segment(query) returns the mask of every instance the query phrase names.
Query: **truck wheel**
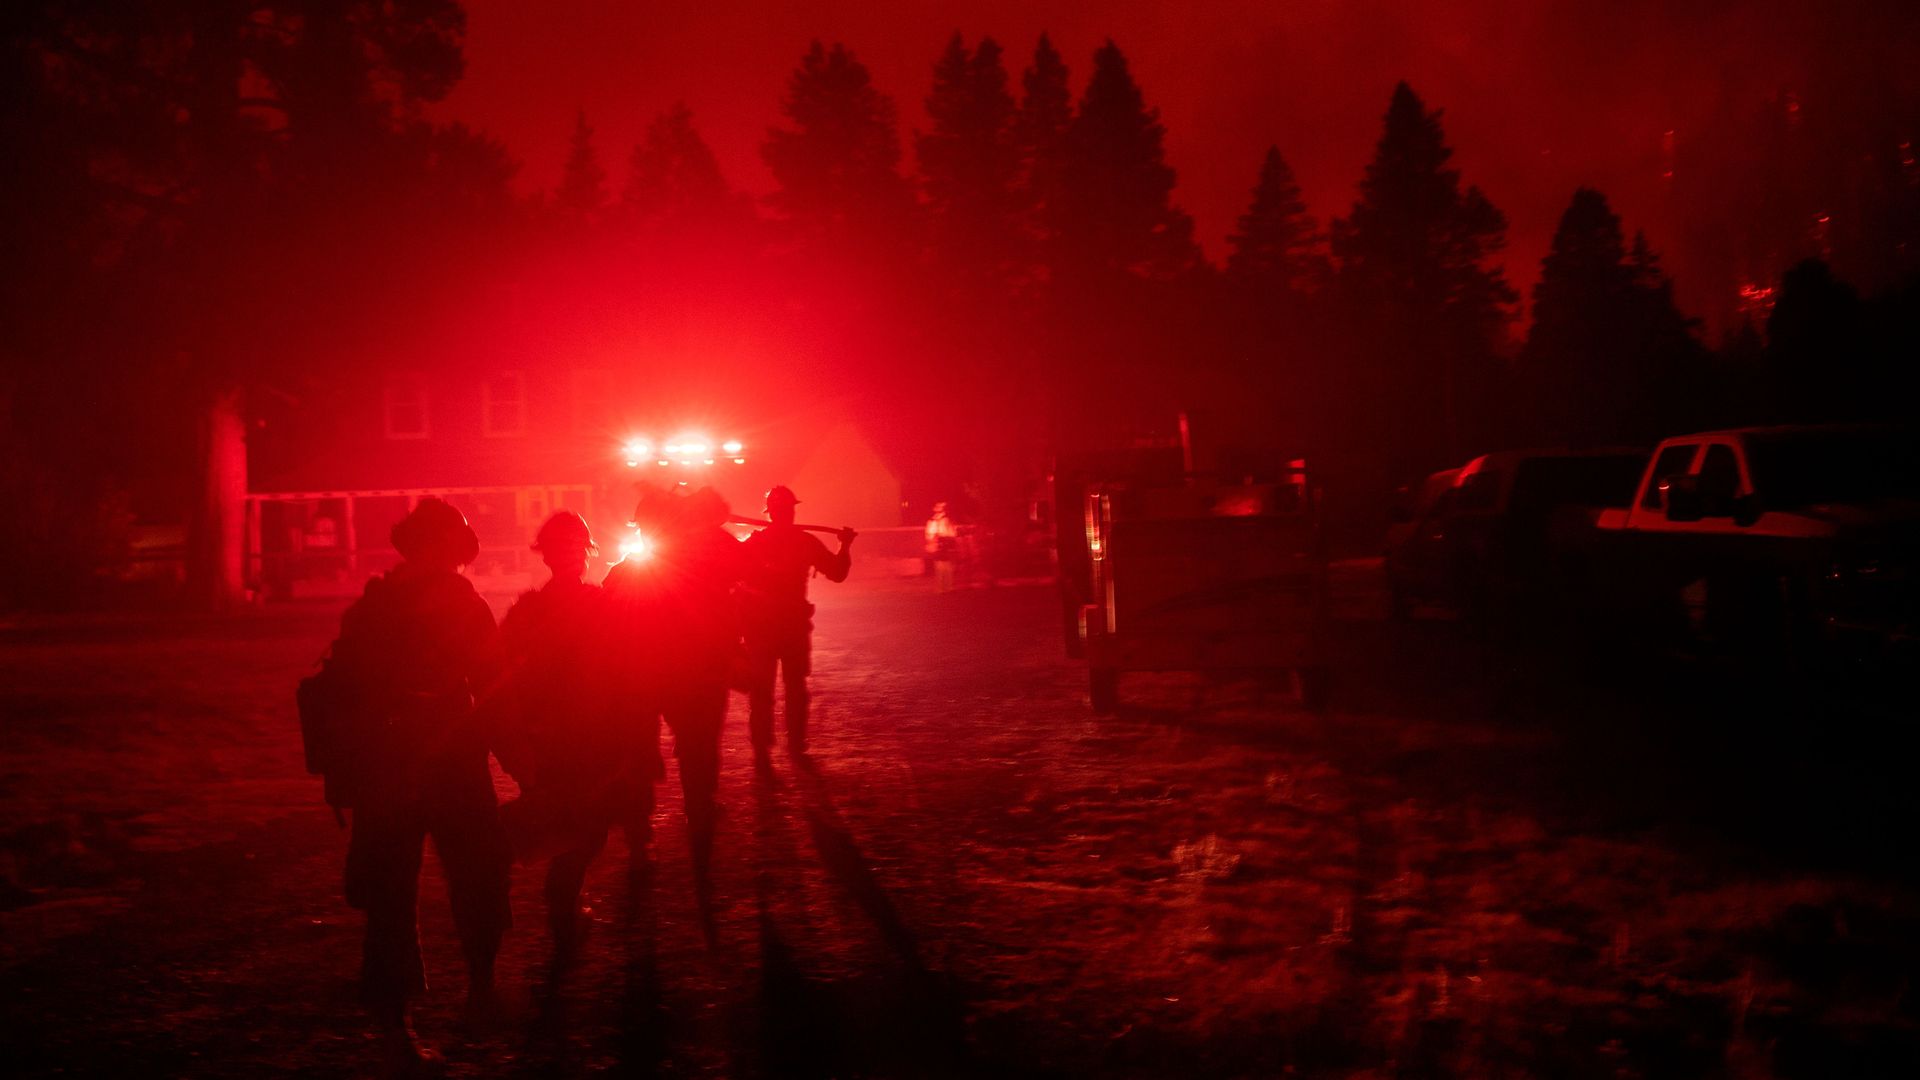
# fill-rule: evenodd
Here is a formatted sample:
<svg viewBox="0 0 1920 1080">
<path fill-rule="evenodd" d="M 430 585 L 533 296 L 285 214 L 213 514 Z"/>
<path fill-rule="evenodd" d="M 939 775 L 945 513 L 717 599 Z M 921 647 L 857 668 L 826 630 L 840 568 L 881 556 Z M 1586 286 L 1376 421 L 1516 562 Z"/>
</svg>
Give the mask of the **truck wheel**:
<svg viewBox="0 0 1920 1080">
<path fill-rule="evenodd" d="M 1318 714 L 1327 712 L 1330 704 L 1331 688 L 1331 672 L 1325 665 L 1300 668 L 1295 674 L 1303 707 Z"/>
<path fill-rule="evenodd" d="M 1095 715 L 1111 715 L 1117 712 L 1119 701 L 1118 689 L 1119 679 L 1119 669 L 1103 667 L 1090 667 L 1090 694 L 1092 709 Z"/>
</svg>

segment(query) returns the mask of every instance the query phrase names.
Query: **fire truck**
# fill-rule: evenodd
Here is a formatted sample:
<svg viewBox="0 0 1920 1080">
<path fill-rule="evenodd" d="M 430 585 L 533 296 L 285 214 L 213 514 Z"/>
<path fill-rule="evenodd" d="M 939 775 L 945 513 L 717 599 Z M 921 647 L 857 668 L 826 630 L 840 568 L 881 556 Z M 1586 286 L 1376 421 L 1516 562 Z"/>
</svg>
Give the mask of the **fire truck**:
<svg viewBox="0 0 1920 1080">
<path fill-rule="evenodd" d="M 715 475 L 717 469 L 746 465 L 746 446 L 738 439 L 714 440 L 702 434 L 685 433 L 659 442 L 642 435 L 629 436 L 622 444 L 621 453 L 629 478 L 640 485 L 651 484 L 683 487 L 714 486 L 721 478 Z M 617 561 L 630 558 L 643 559 L 651 555 L 651 541 L 632 520 L 626 520 L 626 532 L 617 548 Z"/>
<path fill-rule="evenodd" d="M 1086 481 L 1079 505 L 1080 534 L 1061 555 L 1064 594 L 1084 595 L 1075 628 L 1089 668 L 1090 698 L 1095 714 L 1109 715 L 1118 709 L 1123 671 L 1290 671 L 1304 703 L 1316 711 L 1326 707 L 1329 686 L 1327 648 L 1329 601 L 1320 489 L 1311 482 L 1304 461 L 1295 459 L 1269 479 L 1224 480 L 1189 474 L 1173 479 L 1151 469 L 1137 477 Z M 1064 578 L 1083 567 L 1084 579 L 1068 583 Z"/>
</svg>

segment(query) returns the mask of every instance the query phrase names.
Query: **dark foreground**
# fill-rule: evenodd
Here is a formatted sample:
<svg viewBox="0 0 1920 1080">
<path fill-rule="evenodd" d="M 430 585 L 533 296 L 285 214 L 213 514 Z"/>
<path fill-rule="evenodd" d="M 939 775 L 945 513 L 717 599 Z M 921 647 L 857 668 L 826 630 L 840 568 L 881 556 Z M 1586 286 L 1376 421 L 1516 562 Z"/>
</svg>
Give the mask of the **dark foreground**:
<svg viewBox="0 0 1920 1080">
<path fill-rule="evenodd" d="M 716 875 L 705 903 L 690 882 L 674 787 L 666 786 L 652 873 L 631 890 L 617 839 L 588 882 L 595 922 L 582 965 L 553 978 L 534 869 L 517 869 L 502 1016 L 462 1018 L 459 958 L 432 860 L 422 910 L 434 991 L 417 1019 L 458 1076 L 612 1072 L 675 1075 L 1335 1074 L 1832 1076 L 1920 1074 L 1914 978 L 1920 945 L 1899 707 L 1836 701 L 1754 676 L 1518 659 L 1437 622 L 1390 630 L 1361 594 L 1343 622 L 1335 713 L 1320 719 L 1297 709 L 1284 686 L 1182 677 L 1130 677 L 1122 717 L 1090 717 L 1080 670 L 1061 660 L 1048 592 L 1021 587 L 934 596 L 919 580 L 860 579 L 820 595 L 815 768 L 779 761 L 772 784 L 752 779 L 740 698 L 730 717 Z M 228 1076 L 360 1074 L 372 1054 L 352 992 L 360 923 L 338 898 L 344 839 L 301 770 L 290 688 L 332 633 L 335 608 L 293 606 L 229 621 L 97 621 L 0 629 L 1 967 L 11 1073 Z"/>
</svg>

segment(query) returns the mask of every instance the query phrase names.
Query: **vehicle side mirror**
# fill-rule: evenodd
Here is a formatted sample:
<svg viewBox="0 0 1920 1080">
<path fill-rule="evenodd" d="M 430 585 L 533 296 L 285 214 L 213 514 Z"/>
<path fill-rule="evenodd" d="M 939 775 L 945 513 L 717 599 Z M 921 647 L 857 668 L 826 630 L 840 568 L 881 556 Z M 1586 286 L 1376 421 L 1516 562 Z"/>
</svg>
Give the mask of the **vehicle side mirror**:
<svg viewBox="0 0 1920 1080">
<path fill-rule="evenodd" d="M 1702 520 L 1704 507 L 1698 480 L 1696 476 L 1674 476 L 1662 481 L 1659 486 L 1667 520 L 1682 523 L 1696 522 Z"/>
</svg>

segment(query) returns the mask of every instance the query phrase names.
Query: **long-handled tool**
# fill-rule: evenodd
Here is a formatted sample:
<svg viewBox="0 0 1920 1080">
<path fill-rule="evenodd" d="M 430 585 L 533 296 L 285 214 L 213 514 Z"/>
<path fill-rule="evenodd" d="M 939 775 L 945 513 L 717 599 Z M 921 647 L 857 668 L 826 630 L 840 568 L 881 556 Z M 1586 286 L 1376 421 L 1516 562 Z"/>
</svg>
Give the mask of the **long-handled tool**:
<svg viewBox="0 0 1920 1080">
<path fill-rule="evenodd" d="M 835 527 L 813 524 L 798 524 L 794 527 L 804 530 L 837 535 L 851 530 Z M 762 519 L 752 519 L 736 517 L 727 519 L 726 523 L 764 528 L 775 524 L 770 521 Z"/>
</svg>

